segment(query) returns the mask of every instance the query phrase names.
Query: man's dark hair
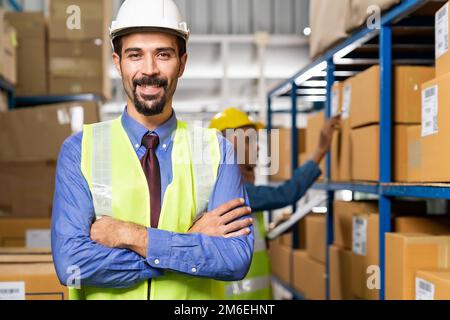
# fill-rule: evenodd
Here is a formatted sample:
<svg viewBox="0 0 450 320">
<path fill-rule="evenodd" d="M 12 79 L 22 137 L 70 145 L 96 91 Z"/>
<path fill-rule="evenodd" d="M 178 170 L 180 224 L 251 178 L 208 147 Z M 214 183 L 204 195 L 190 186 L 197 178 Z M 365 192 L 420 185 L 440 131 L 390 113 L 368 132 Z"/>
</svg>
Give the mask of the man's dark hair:
<svg viewBox="0 0 450 320">
<path fill-rule="evenodd" d="M 122 36 L 118 36 L 120 37 L 116 37 L 113 41 L 114 52 L 121 58 L 122 56 Z M 179 54 L 179 58 L 181 58 L 186 52 L 186 41 L 182 38 L 179 36 L 177 36 L 177 43 Z"/>
</svg>

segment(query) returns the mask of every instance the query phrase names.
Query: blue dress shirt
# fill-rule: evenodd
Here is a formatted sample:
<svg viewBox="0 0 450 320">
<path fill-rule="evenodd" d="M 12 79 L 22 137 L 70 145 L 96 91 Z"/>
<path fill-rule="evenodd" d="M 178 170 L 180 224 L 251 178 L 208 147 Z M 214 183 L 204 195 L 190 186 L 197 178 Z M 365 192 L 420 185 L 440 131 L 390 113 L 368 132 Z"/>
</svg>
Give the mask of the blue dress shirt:
<svg viewBox="0 0 450 320">
<path fill-rule="evenodd" d="M 226 281 L 235 281 L 244 278 L 250 266 L 253 249 L 253 226 L 249 236 L 232 238 L 210 237 L 199 234 L 180 234 L 152 228 L 148 228 L 148 253 L 146 259 L 130 250 L 105 247 L 91 240 L 90 229 L 95 217 L 95 213 L 91 193 L 80 168 L 82 132 L 68 138 L 62 145 L 57 164 L 52 219 L 52 251 L 55 267 L 61 283 L 65 284 L 70 279 L 75 266 L 80 272 L 81 285 L 111 288 L 129 288 L 147 279 L 161 277 L 166 269 L 194 276 L 203 277 Z M 122 115 L 122 124 L 140 160 L 147 150 L 141 143 L 143 136 L 149 134 L 157 134 L 161 140 L 156 152 L 160 166 L 161 176 L 161 200 L 172 179 L 172 165 L 171 154 L 173 145 L 172 134 L 178 125 L 175 114 L 165 123 L 153 132 L 149 132 L 145 127 L 130 117 L 125 109 Z M 248 207 L 249 203 L 232 145 L 218 133 L 218 139 L 221 152 L 221 163 L 219 167 L 216 183 L 208 205 L 209 212 L 224 203 L 237 198 L 244 198 Z"/>
</svg>

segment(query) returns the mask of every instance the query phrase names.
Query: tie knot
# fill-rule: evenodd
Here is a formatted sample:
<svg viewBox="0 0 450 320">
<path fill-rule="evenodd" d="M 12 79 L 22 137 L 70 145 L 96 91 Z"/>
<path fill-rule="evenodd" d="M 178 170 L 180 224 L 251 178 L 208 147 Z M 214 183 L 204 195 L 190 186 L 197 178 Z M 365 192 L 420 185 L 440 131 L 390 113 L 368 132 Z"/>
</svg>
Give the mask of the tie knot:
<svg viewBox="0 0 450 320">
<path fill-rule="evenodd" d="M 159 137 L 156 135 L 147 135 L 143 137 L 142 144 L 148 149 L 156 149 L 159 143 Z"/>
</svg>

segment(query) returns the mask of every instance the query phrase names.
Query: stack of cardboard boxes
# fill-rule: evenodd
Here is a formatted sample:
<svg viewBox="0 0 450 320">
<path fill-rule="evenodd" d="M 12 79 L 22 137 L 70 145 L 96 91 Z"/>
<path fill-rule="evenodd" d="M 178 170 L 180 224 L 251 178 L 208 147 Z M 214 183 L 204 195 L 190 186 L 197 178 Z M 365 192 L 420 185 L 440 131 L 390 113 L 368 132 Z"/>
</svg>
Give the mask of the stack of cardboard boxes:
<svg viewBox="0 0 450 320">
<path fill-rule="evenodd" d="M 49 93 L 57 95 L 64 94 L 95 93 L 108 99 L 111 94 L 111 87 L 109 77 L 109 67 L 111 52 L 108 30 L 112 15 L 111 1 L 105 0 L 98 1 L 80 0 L 75 1 L 69 0 L 49 1 L 49 45 L 48 49 L 49 59 Z M 68 10 L 71 10 L 72 17 L 68 17 Z"/>
</svg>

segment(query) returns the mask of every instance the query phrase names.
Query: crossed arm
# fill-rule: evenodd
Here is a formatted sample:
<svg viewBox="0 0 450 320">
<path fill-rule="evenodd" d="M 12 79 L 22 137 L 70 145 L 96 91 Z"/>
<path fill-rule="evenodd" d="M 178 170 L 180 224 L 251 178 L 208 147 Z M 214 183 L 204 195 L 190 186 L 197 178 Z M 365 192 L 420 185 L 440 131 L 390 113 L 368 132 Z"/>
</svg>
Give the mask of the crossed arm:
<svg viewBox="0 0 450 320">
<path fill-rule="evenodd" d="M 234 281 L 244 278 L 250 265 L 253 248 L 253 228 L 248 216 L 249 210 L 238 200 L 210 211 L 190 229 L 190 233 L 182 234 L 144 227 L 107 218 L 103 218 L 94 223 L 95 217 L 90 191 L 80 169 L 80 152 L 81 136 L 75 136 L 68 139 L 63 146 L 58 160 L 52 222 L 52 250 L 56 271 L 61 282 L 66 285 L 72 274 L 73 267 L 80 271 L 81 285 L 114 288 L 127 288 L 147 279 L 161 277 L 166 270 L 170 270 L 201 277 L 206 277 L 226 281 Z M 236 192 L 230 194 L 235 198 L 247 198 L 241 180 Z M 224 188 L 219 184 L 217 192 Z M 225 170 L 240 170 L 236 167 Z M 217 179 L 226 180 L 220 178 L 220 171 Z"/>
</svg>

